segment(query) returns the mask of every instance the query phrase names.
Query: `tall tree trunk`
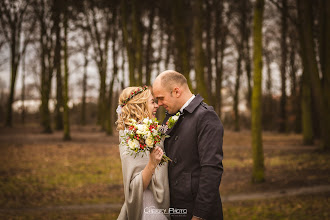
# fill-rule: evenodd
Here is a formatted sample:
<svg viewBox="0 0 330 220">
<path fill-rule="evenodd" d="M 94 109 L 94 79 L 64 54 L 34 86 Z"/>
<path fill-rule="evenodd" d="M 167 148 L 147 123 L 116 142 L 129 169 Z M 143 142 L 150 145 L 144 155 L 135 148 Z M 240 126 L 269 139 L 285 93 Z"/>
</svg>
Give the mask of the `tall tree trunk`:
<svg viewBox="0 0 330 220">
<path fill-rule="evenodd" d="M 309 74 L 304 70 L 303 72 L 302 79 L 302 96 L 301 100 L 302 116 L 302 125 L 303 143 L 306 145 L 312 145 L 314 141 L 313 131 L 312 114 L 312 110 L 311 105 L 312 107 L 312 103 L 311 96 L 312 98 L 311 91 L 311 87 L 309 78 Z"/>
<path fill-rule="evenodd" d="M 84 71 L 82 85 L 82 94 L 81 119 L 81 123 L 82 125 L 86 125 L 86 102 L 87 84 L 87 69 L 89 61 L 88 60 L 88 52 L 89 46 L 87 41 L 87 37 L 88 36 L 84 35 Z"/>
<path fill-rule="evenodd" d="M 246 72 L 247 78 L 247 84 L 248 88 L 247 97 L 247 106 L 250 110 L 251 106 L 252 93 L 251 76 L 252 78 L 251 74 L 252 70 L 251 69 L 251 61 L 252 63 L 250 56 L 250 51 L 249 38 L 249 34 L 245 34 L 244 47 L 244 59 Z"/>
<path fill-rule="evenodd" d="M 69 75 L 68 62 L 69 57 L 68 56 L 68 44 L 67 46 L 68 38 L 68 20 L 67 16 L 68 14 L 67 7 L 65 12 L 64 19 L 64 67 L 64 81 L 63 100 L 63 105 L 64 109 L 63 116 L 64 128 L 64 132 L 63 139 L 66 140 L 71 140 L 70 129 L 70 119 L 69 114 L 68 99 L 69 101 L 68 92 L 68 79 Z"/>
<path fill-rule="evenodd" d="M 180 1 L 172 0 L 173 5 L 175 5 L 175 7 L 171 7 L 172 11 L 172 20 L 174 32 L 175 47 L 176 51 L 177 57 L 175 61 L 176 70 L 184 75 L 187 79 L 189 88 L 193 88 L 191 87 L 190 72 L 189 54 L 188 39 L 189 39 L 186 33 L 187 25 L 186 13 L 187 9 L 186 10 L 187 5 L 185 5 L 185 1 Z"/>
<path fill-rule="evenodd" d="M 169 64 L 170 62 L 171 56 L 173 53 L 173 45 L 172 40 L 173 42 L 173 37 L 171 31 L 171 29 L 170 29 L 168 24 L 165 24 L 166 26 L 167 31 L 168 35 L 166 49 L 165 67 L 165 69 L 167 69 L 169 68 Z"/>
<path fill-rule="evenodd" d="M 10 87 L 8 99 L 7 103 L 7 109 L 5 121 L 5 127 L 12 127 L 12 116 L 13 118 L 12 109 L 12 105 L 14 101 L 15 97 L 15 87 L 18 68 L 21 57 L 24 53 L 30 38 L 30 33 L 25 34 L 23 42 L 21 39 L 23 23 L 27 9 L 28 5 L 30 5 L 28 1 L 20 2 L 13 3 L 12 1 L 0 1 L 0 18 L 1 34 L 3 38 L 3 43 L 8 43 L 10 50 Z M 32 24 L 30 27 L 29 32 L 33 31 L 35 22 L 33 18 L 32 20 L 28 21 Z M 25 22 L 24 27 L 28 26 Z"/>
<path fill-rule="evenodd" d="M 251 33 L 250 27 L 251 29 L 251 24 L 250 20 L 252 20 L 251 15 L 251 7 L 252 5 L 250 1 L 241 1 L 241 13 L 242 19 L 240 23 L 241 27 L 242 43 L 242 61 L 244 60 L 247 79 L 247 88 L 248 90 L 246 95 L 247 105 L 248 108 L 251 109 L 251 98 L 252 94 L 251 77 L 251 65 L 250 48 L 249 41 Z"/>
<path fill-rule="evenodd" d="M 262 26 L 264 6 L 264 0 L 257 0 L 255 4 L 254 13 L 253 36 L 254 45 L 253 48 L 254 72 L 253 77 L 254 80 L 252 96 L 252 147 L 253 163 L 253 167 L 252 178 L 253 182 L 260 182 L 264 181 L 264 159 L 262 141 L 261 107 L 262 93 L 262 56 Z"/>
<path fill-rule="evenodd" d="M 297 78 L 296 73 L 297 75 L 297 70 L 296 66 L 295 61 L 296 52 L 294 48 L 295 46 L 292 38 L 291 40 L 290 60 L 290 66 L 291 86 L 291 97 L 292 109 L 292 113 L 294 117 L 293 125 L 293 129 L 296 133 L 300 133 L 301 131 L 301 114 L 300 110 L 301 110 L 299 99 L 299 96 L 297 90 L 298 86 L 297 85 Z"/>
<path fill-rule="evenodd" d="M 108 63 L 108 52 L 110 36 L 111 18 L 111 14 L 109 11 L 101 9 L 98 12 L 95 5 L 94 7 L 93 2 L 91 4 L 92 9 L 90 9 L 92 13 L 92 17 L 86 16 L 88 24 L 89 34 L 90 32 L 91 41 L 95 54 L 93 59 L 94 59 L 97 65 L 99 76 L 100 81 L 98 102 L 98 119 L 97 123 L 100 125 L 102 130 L 105 131 L 106 129 L 106 113 L 107 115 L 106 106 L 106 78 Z M 101 13 L 103 15 L 101 20 L 98 17 L 97 13 Z M 101 26 L 104 28 L 101 31 Z"/>
<path fill-rule="evenodd" d="M 56 97 L 55 116 L 55 129 L 58 130 L 63 130 L 64 125 L 63 124 L 63 94 L 62 81 L 61 60 L 61 28 L 60 24 L 61 16 L 59 0 L 54 0 L 53 3 L 54 3 L 53 7 L 55 7 L 54 10 L 54 26 L 56 34 L 55 52 L 54 59 L 54 67 L 56 70 Z"/>
<path fill-rule="evenodd" d="M 141 19 L 140 2 L 137 0 L 133 0 L 132 13 L 132 26 L 133 24 L 132 31 L 133 43 L 135 54 L 136 69 L 135 70 L 138 77 L 138 85 L 143 85 L 143 32 L 142 25 L 140 19 Z"/>
<path fill-rule="evenodd" d="M 41 66 L 41 107 L 40 111 L 41 113 L 41 123 L 43 128 L 43 132 L 46 133 L 52 133 L 51 124 L 51 119 L 49 107 L 49 100 L 51 88 L 52 73 L 49 68 L 46 67 L 46 62 L 49 55 L 47 45 L 47 33 L 45 27 L 45 26 L 41 21 L 40 23 L 41 26 L 40 31 L 40 38 L 41 54 L 40 58 Z"/>
<path fill-rule="evenodd" d="M 212 61 L 213 57 L 212 44 L 212 32 L 214 20 L 213 19 L 214 14 L 213 7 L 212 3 L 206 1 L 206 14 L 205 16 L 206 20 L 204 20 L 206 32 L 206 40 L 205 38 L 206 44 L 206 56 L 205 54 L 207 71 L 206 74 L 206 78 L 208 86 L 207 87 L 207 92 L 209 96 L 209 104 L 213 106 L 215 105 L 214 95 L 213 90 L 213 69 Z"/>
<path fill-rule="evenodd" d="M 280 66 L 281 72 L 281 88 L 280 109 L 280 115 L 279 132 L 283 132 L 281 133 L 287 132 L 287 115 L 286 108 L 287 104 L 286 83 L 286 71 L 287 51 L 287 45 L 286 41 L 287 35 L 287 0 L 282 0 L 281 19 L 281 68 Z"/>
<path fill-rule="evenodd" d="M 130 86 L 134 86 L 135 85 L 137 80 L 136 81 L 135 71 L 136 67 L 135 54 L 133 49 L 132 40 L 130 39 L 130 35 L 128 31 L 128 18 L 129 16 L 127 10 L 128 10 L 128 6 L 126 1 L 121 1 L 120 7 L 121 9 L 121 24 L 123 36 L 123 40 L 126 50 L 128 60 L 129 72 L 129 84 Z"/>
<path fill-rule="evenodd" d="M 299 27 L 299 34 L 301 38 L 301 45 L 302 51 L 307 57 L 305 60 L 306 64 L 303 66 L 307 68 L 305 71 L 309 74 L 312 87 L 312 95 L 315 101 L 317 112 L 319 118 L 321 135 L 321 148 L 324 150 L 330 150 L 330 135 L 328 135 L 330 128 L 330 115 L 328 114 L 329 110 L 327 106 L 327 99 L 323 89 L 318 68 L 315 51 L 315 46 L 313 36 L 313 31 L 312 6 L 312 2 L 308 1 L 297 0 L 298 9 Z"/>
<path fill-rule="evenodd" d="M 12 125 L 12 105 L 14 101 L 15 93 L 16 75 L 17 77 L 18 64 L 17 51 L 16 39 L 17 37 L 15 31 L 13 31 L 12 34 L 11 38 L 13 43 L 11 43 L 11 52 L 10 56 L 11 62 L 11 74 L 10 87 L 10 91 L 7 104 L 7 115 L 5 125 L 7 127 L 11 127 Z"/>
<path fill-rule="evenodd" d="M 100 125 L 102 130 L 105 131 L 106 129 L 106 123 L 105 125 L 106 117 L 106 74 L 105 69 L 102 68 L 104 67 L 99 67 L 100 83 L 99 95 L 98 104 L 99 124 Z M 103 69 L 100 69 L 101 68 Z"/>
<path fill-rule="evenodd" d="M 113 14 L 112 21 L 113 19 L 112 28 L 112 47 L 113 73 L 111 78 L 110 78 L 107 107 L 107 134 L 112 136 L 113 132 L 113 93 L 114 83 L 117 77 L 118 71 L 118 63 L 117 65 L 118 59 L 117 61 L 118 53 L 118 49 L 116 48 L 117 40 L 118 34 L 117 36 L 116 28 L 118 28 L 117 19 L 117 13 L 116 9 L 114 9 Z"/>
<path fill-rule="evenodd" d="M 205 100 L 206 103 L 210 104 L 204 77 L 204 53 L 202 43 L 202 35 L 203 33 L 201 19 L 202 21 L 202 0 L 196 0 L 194 3 L 193 7 L 194 17 L 194 23 L 193 27 L 194 33 L 193 32 L 194 46 L 194 62 L 195 72 L 196 78 L 197 90 Z"/>
<path fill-rule="evenodd" d="M 52 78 L 54 70 L 54 53 L 53 48 L 55 48 L 54 41 L 54 29 L 53 23 L 50 27 L 47 21 L 54 18 L 51 17 L 52 15 L 50 7 L 50 3 L 46 1 L 40 1 L 38 5 L 35 5 L 34 11 L 39 23 L 39 32 L 40 54 L 40 63 L 41 85 L 40 93 L 41 101 L 40 111 L 41 117 L 41 124 L 43 128 L 44 133 L 52 133 L 51 124 L 51 114 L 49 108 L 49 101 L 51 93 L 52 82 Z"/>
<path fill-rule="evenodd" d="M 126 82 L 125 77 L 125 73 L 124 75 L 125 71 L 125 65 L 126 61 L 125 63 L 126 59 L 125 52 L 124 50 L 121 50 L 122 66 L 121 64 L 122 77 L 121 88 L 119 89 L 124 89 L 125 87 L 125 80 Z M 122 43 L 123 45 L 123 42 Z"/>
<path fill-rule="evenodd" d="M 165 35 L 164 27 L 164 23 L 162 19 L 159 19 L 159 24 L 158 22 L 159 28 L 159 33 L 160 37 L 158 49 L 157 66 L 157 75 L 162 72 L 161 69 L 161 64 L 160 66 L 162 59 L 163 61 L 163 57 L 162 53 L 163 55 L 164 39 L 164 33 Z"/>
<path fill-rule="evenodd" d="M 324 58 L 322 71 L 323 77 L 323 89 L 324 91 L 327 108 L 329 111 L 330 109 L 330 41 L 329 43 L 330 35 L 330 1 L 326 0 L 322 0 L 323 4 L 324 4 L 323 11 L 324 16 L 323 19 L 323 23 L 324 21 L 323 27 L 320 32 L 323 37 L 322 40 L 323 38 L 322 45 L 320 42 L 320 46 L 325 49 L 324 50 L 323 55 Z"/>
<path fill-rule="evenodd" d="M 265 101 L 263 104 L 264 105 L 263 118 L 265 118 L 268 120 L 263 121 L 264 129 L 273 130 L 274 124 L 274 122 L 273 124 L 275 114 L 274 113 L 274 105 L 272 91 L 272 78 L 271 61 L 270 55 L 271 53 L 269 51 L 265 50 L 264 55 L 265 59 L 266 73 L 267 73 L 266 84 Z M 266 39 L 266 49 L 268 44 L 267 40 Z"/>
<path fill-rule="evenodd" d="M 246 42 L 245 43 L 248 33 L 246 32 L 248 32 L 246 23 L 248 10 L 247 3 L 246 1 L 242 1 L 240 5 L 238 6 L 240 7 L 239 24 L 238 23 L 239 34 L 238 36 L 234 36 L 235 39 L 234 39 L 237 49 L 238 56 L 237 60 L 236 71 L 236 78 L 234 96 L 234 104 L 233 108 L 235 117 L 234 128 L 235 132 L 240 130 L 239 119 L 239 107 L 238 109 L 240 99 L 239 97 L 240 83 L 240 79 L 243 71 L 242 70 L 242 61 L 244 57 L 245 59 L 247 55 L 243 54 L 246 52 L 244 47 Z"/>
<path fill-rule="evenodd" d="M 149 85 L 150 85 L 152 66 L 152 58 L 153 58 L 152 54 L 153 50 L 152 45 L 152 41 L 153 27 L 155 16 L 155 9 L 156 8 L 152 7 L 149 15 L 149 24 L 147 36 L 147 45 L 145 57 L 146 63 L 146 83 L 144 84 Z"/>
<path fill-rule="evenodd" d="M 239 55 L 238 55 L 236 71 L 236 78 L 235 87 L 234 100 L 234 104 L 233 108 L 234 112 L 234 130 L 236 131 L 240 131 L 239 118 L 239 111 L 238 107 L 239 103 L 239 93 L 240 83 L 240 79 L 242 72 L 241 64 L 242 60 L 241 51 L 238 51 Z"/>
<path fill-rule="evenodd" d="M 22 107 L 21 117 L 21 121 L 24 126 L 25 123 L 25 104 L 24 106 L 25 100 L 25 78 L 26 74 L 25 67 L 25 53 L 22 57 L 22 86 L 21 98 L 22 104 L 21 109 Z"/>
<path fill-rule="evenodd" d="M 217 1 L 215 7 L 215 17 L 216 15 L 215 22 L 214 45 L 215 57 L 215 61 L 216 83 L 216 90 L 215 94 L 216 98 L 215 100 L 216 104 L 216 112 L 221 119 L 222 95 L 221 91 L 222 89 L 223 67 L 224 53 L 225 47 L 226 49 L 226 44 L 227 32 L 224 27 L 222 17 L 224 6 L 223 7 L 224 2 L 222 1 Z M 223 30 L 220 32 L 221 28 Z"/>
</svg>

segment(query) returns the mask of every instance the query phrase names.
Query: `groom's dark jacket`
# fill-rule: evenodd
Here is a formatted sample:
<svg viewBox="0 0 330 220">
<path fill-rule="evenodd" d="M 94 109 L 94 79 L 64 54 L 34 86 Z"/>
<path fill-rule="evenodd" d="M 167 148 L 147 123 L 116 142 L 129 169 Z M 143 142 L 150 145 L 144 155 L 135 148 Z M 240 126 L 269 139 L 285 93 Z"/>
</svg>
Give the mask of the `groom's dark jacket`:
<svg viewBox="0 0 330 220">
<path fill-rule="evenodd" d="M 165 152 L 172 160 L 169 165 L 170 205 L 171 209 L 169 210 L 172 219 L 190 219 L 193 215 L 201 218 L 213 220 L 223 219 L 221 197 L 220 199 L 219 187 L 223 171 L 222 158 L 223 160 L 223 152 L 222 148 L 223 140 L 223 125 L 212 107 L 204 103 L 201 95 L 197 95 L 185 109 L 172 129 L 166 133 L 171 136 L 165 139 Z M 171 115 L 167 115 L 163 122 L 165 123 Z"/>
</svg>

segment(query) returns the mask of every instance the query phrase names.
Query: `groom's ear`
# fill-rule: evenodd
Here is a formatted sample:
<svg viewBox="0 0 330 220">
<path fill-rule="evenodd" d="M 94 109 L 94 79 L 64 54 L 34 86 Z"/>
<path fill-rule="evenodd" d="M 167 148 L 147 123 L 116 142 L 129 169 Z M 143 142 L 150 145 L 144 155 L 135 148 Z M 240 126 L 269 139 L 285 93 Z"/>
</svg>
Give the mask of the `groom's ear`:
<svg viewBox="0 0 330 220">
<path fill-rule="evenodd" d="M 181 96 L 182 92 L 180 88 L 178 87 L 176 87 L 173 89 L 174 95 L 177 99 L 178 98 Z"/>
</svg>

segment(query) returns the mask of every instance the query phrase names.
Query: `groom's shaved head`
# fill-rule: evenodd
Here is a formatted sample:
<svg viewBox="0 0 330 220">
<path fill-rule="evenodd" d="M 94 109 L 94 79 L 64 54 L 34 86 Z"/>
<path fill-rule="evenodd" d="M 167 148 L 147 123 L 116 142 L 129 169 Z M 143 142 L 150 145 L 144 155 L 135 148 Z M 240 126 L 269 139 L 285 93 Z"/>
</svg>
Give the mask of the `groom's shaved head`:
<svg viewBox="0 0 330 220">
<path fill-rule="evenodd" d="M 181 74 L 175 71 L 171 70 L 166 70 L 158 75 L 154 81 L 152 91 L 153 89 L 153 94 L 154 98 L 158 101 L 158 105 L 163 107 L 171 114 L 176 113 L 184 104 L 188 100 L 192 97 L 192 94 L 187 83 L 187 79 Z"/>
<path fill-rule="evenodd" d="M 171 89 L 175 86 L 187 86 L 188 88 L 187 80 L 184 75 L 173 70 L 167 70 L 158 75 L 158 76 L 155 81 L 158 80 L 160 80 L 161 85 L 166 88 Z"/>
</svg>

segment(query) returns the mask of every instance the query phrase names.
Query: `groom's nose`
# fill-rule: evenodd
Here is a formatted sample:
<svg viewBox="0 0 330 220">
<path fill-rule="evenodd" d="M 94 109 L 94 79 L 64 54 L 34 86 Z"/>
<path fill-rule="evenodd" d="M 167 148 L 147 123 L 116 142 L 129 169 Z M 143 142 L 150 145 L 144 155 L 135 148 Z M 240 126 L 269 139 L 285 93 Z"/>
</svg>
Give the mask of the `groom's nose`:
<svg viewBox="0 0 330 220">
<path fill-rule="evenodd" d="M 158 104 L 158 106 L 162 106 L 163 104 L 164 103 L 160 100 L 158 98 L 156 104 Z"/>
</svg>

